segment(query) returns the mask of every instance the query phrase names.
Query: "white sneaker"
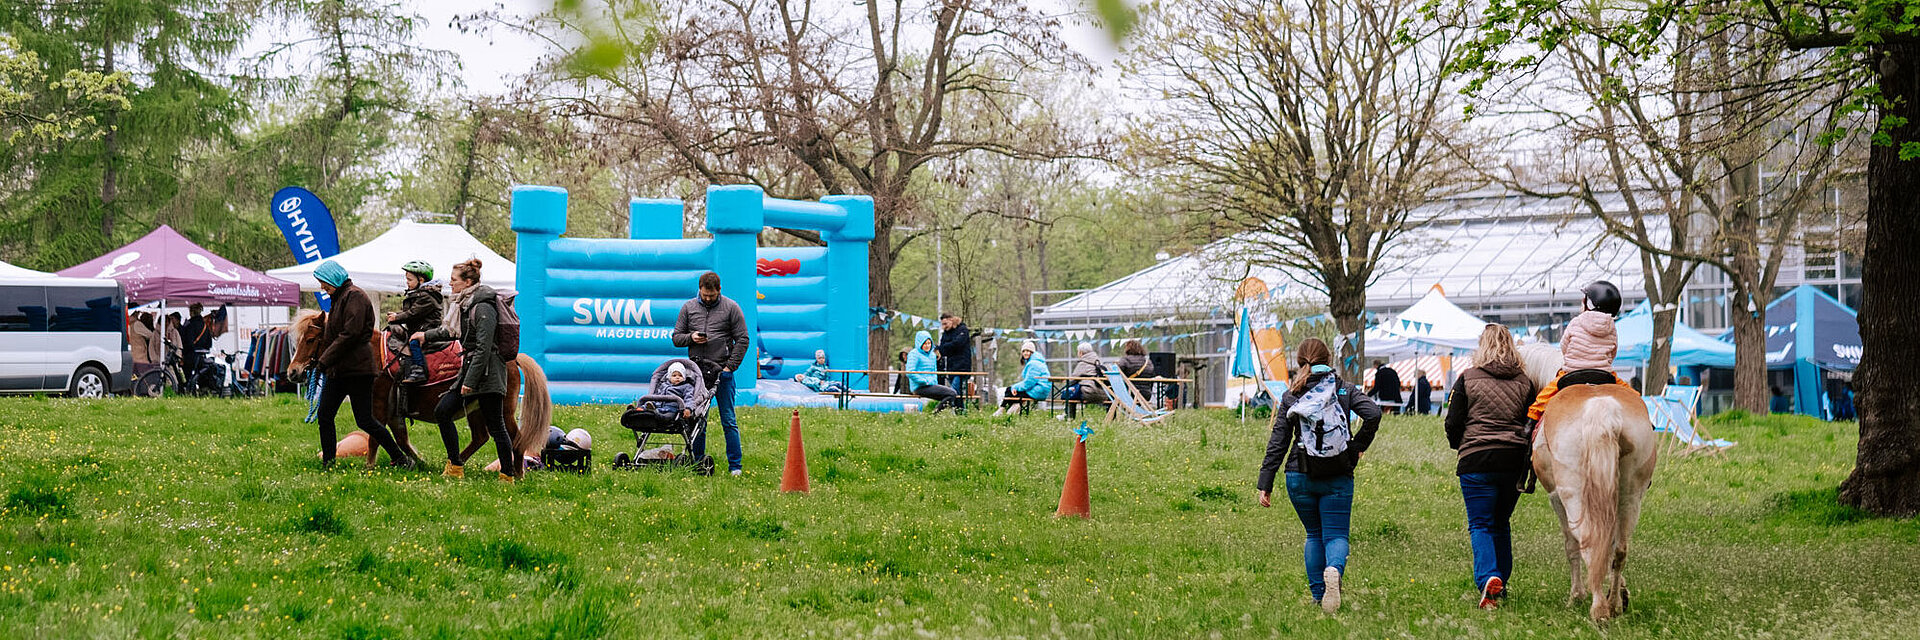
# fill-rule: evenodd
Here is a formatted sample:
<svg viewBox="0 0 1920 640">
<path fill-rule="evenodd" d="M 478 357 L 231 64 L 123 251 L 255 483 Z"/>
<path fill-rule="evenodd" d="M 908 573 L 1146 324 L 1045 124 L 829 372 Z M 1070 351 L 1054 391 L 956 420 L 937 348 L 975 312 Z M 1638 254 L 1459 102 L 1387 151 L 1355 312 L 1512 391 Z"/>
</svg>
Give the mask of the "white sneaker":
<svg viewBox="0 0 1920 640">
<path fill-rule="evenodd" d="M 742 474 L 742 470 L 738 469 L 734 469 L 729 472 L 731 476 L 736 477 L 740 477 Z"/>
<path fill-rule="evenodd" d="M 1322 610 L 1329 615 L 1335 613 L 1340 609 L 1341 599 L 1341 574 L 1338 568 L 1332 567 L 1326 567 L 1323 572 L 1323 580 L 1325 584 L 1325 588 L 1321 603 Z"/>
</svg>

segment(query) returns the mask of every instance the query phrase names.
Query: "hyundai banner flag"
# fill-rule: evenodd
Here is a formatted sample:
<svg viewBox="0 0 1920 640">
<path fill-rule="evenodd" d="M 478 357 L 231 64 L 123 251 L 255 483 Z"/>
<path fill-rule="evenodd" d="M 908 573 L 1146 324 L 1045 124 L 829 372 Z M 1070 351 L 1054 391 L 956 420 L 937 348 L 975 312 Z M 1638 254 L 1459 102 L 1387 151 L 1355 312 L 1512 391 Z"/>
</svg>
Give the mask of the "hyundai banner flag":
<svg viewBox="0 0 1920 640">
<path fill-rule="evenodd" d="M 282 232 L 295 259 L 302 265 L 335 256 L 339 251 L 337 229 L 329 211 L 318 196 L 303 188 L 290 186 L 277 191 L 272 198 L 271 215 Z M 321 311 L 330 311 L 330 299 L 325 293 L 316 293 Z"/>
</svg>

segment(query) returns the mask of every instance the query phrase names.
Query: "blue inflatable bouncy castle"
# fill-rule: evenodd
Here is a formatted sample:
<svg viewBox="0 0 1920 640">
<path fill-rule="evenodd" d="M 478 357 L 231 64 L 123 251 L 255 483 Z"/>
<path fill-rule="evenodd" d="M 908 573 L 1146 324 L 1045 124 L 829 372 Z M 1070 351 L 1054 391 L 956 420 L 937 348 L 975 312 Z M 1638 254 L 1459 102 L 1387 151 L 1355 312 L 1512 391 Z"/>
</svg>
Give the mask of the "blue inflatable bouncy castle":
<svg viewBox="0 0 1920 640">
<path fill-rule="evenodd" d="M 833 369 L 867 369 L 868 295 L 868 244 L 873 238 L 873 200 L 864 196 L 831 196 L 817 203 L 769 198 L 756 186 L 710 186 L 707 195 L 707 239 L 683 239 L 684 203 L 678 200 L 638 199 L 631 201 L 629 239 L 562 238 L 567 222 L 567 191 L 556 187 L 518 186 L 512 190 L 511 221 L 517 236 L 518 297 L 514 304 L 522 323 L 520 348 L 546 368 L 554 401 L 563 404 L 624 404 L 644 394 L 654 370 L 670 358 L 684 357 L 686 349 L 673 346 L 670 335 L 682 304 L 696 296 L 698 275 L 710 269 L 721 276 L 723 294 L 739 303 L 750 331 L 749 355 L 737 373 L 738 404 L 769 406 L 834 406 L 834 398 L 813 392 L 790 380 L 810 364 L 815 350 L 825 349 Z M 769 226 L 820 231 L 827 247 L 758 248 L 756 235 Z M 785 363 L 763 381 L 755 364 L 761 351 Z M 899 410 L 901 403 L 867 403 L 861 409 Z"/>
</svg>

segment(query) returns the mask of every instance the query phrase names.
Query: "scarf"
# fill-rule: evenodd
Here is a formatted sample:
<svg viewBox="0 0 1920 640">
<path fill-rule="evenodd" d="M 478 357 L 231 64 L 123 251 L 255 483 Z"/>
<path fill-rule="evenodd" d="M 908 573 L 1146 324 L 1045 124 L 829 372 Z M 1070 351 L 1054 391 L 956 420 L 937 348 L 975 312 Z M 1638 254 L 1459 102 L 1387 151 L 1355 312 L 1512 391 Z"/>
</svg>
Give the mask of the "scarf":
<svg viewBox="0 0 1920 640">
<path fill-rule="evenodd" d="M 461 321 L 463 317 L 464 307 L 475 291 L 474 286 L 470 286 L 465 289 L 452 295 L 444 312 L 442 325 L 448 332 L 452 339 L 457 340 L 461 338 Z"/>
</svg>

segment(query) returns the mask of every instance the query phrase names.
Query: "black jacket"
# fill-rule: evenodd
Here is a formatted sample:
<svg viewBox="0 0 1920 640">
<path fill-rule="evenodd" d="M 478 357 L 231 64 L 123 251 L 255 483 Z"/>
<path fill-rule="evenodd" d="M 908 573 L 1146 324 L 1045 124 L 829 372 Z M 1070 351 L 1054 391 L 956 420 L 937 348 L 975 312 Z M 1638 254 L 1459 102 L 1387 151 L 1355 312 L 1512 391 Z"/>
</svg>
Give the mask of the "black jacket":
<svg viewBox="0 0 1920 640">
<path fill-rule="evenodd" d="M 973 370 L 972 358 L 973 350 L 969 328 L 961 321 L 952 329 L 943 331 L 935 349 L 942 357 L 941 371 L 965 372 Z"/>
<path fill-rule="evenodd" d="M 670 339 L 675 346 L 688 348 L 688 358 L 698 365 L 707 382 L 715 382 L 722 368 L 737 372 L 746 354 L 749 337 L 742 310 L 736 302 L 721 295 L 712 307 L 705 306 L 697 296 L 685 303 L 679 313 Z M 703 344 L 692 342 L 693 332 L 704 332 L 709 340 Z"/>
<path fill-rule="evenodd" d="M 400 309 L 390 325 L 400 327 L 406 335 L 423 332 L 439 327 L 442 322 L 444 313 L 444 297 L 438 289 L 431 289 L 424 287 L 415 287 L 407 290 Z"/>
<path fill-rule="evenodd" d="M 1270 491 L 1284 458 L 1286 472 L 1300 472 L 1305 450 L 1299 446 L 1297 421 L 1288 418 L 1288 412 L 1300 398 L 1289 389 L 1274 410 L 1274 421 L 1266 454 L 1259 476 L 1257 488 L 1262 491 Z M 1358 461 L 1358 454 L 1366 451 L 1376 436 L 1382 413 L 1378 405 L 1358 388 L 1344 381 L 1338 381 L 1340 402 L 1349 411 L 1360 416 L 1361 426 L 1354 433 L 1345 453 L 1336 459 L 1344 464 L 1344 470 L 1336 469 L 1335 475 L 1351 476 Z M 1317 375 L 1308 383 L 1308 388 L 1320 381 L 1320 376 L 1335 375 L 1330 373 Z"/>
<path fill-rule="evenodd" d="M 1401 380 L 1396 370 L 1383 366 L 1376 370 L 1373 396 L 1379 400 L 1391 402 L 1401 402 L 1402 398 Z"/>
</svg>

